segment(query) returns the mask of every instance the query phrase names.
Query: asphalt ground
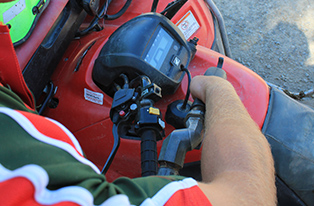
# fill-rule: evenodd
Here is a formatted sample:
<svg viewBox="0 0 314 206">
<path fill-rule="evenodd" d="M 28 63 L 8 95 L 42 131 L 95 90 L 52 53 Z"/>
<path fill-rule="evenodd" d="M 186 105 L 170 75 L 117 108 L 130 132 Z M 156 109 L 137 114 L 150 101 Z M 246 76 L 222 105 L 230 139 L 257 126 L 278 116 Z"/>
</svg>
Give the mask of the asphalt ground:
<svg viewBox="0 0 314 206">
<path fill-rule="evenodd" d="M 314 0 L 235 0 L 231 1 L 227 0 L 214 0 L 224 18 L 230 45 L 233 59 L 243 64 L 254 71 L 267 81 L 295 93 L 302 91 L 308 91 L 314 88 Z M 314 95 L 303 100 L 304 103 L 314 108 Z"/>
</svg>

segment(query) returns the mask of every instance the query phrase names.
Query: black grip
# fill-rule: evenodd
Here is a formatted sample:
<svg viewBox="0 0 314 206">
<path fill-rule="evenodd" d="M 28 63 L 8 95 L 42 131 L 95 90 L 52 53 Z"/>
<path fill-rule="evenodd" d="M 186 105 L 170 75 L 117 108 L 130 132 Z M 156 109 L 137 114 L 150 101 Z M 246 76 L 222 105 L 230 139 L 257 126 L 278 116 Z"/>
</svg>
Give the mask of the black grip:
<svg viewBox="0 0 314 206">
<path fill-rule="evenodd" d="M 141 137 L 141 161 L 142 177 L 147 176 L 156 175 L 157 173 L 157 165 L 158 167 L 157 161 L 157 157 L 156 132 L 154 129 L 147 129 L 142 132 Z"/>
</svg>

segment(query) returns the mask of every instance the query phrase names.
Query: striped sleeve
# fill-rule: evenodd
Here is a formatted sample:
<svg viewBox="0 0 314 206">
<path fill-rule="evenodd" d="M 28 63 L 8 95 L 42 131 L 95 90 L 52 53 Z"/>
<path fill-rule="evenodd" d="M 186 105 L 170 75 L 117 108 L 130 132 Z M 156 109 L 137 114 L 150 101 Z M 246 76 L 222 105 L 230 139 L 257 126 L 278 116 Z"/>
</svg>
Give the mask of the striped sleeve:
<svg viewBox="0 0 314 206">
<path fill-rule="evenodd" d="M 84 157 L 81 147 L 73 135 L 66 128 L 56 121 L 31 113 L 13 110 L 8 108 L 0 107 L 0 201 L 7 203 L 6 205 L 112 205 L 179 205 L 182 203 L 190 205 L 210 205 L 209 201 L 199 188 L 196 181 L 190 178 L 179 177 L 175 176 L 165 177 L 150 177 L 131 179 L 125 177 L 119 178 L 112 183 L 108 183 L 104 175 L 100 174 L 99 169 L 91 162 Z"/>
<path fill-rule="evenodd" d="M 150 198 L 145 199 L 141 205 L 142 206 L 160 205 L 171 206 L 184 205 L 211 206 L 211 204 L 207 198 L 203 193 L 198 186 L 196 181 L 191 178 L 187 178 L 180 181 L 175 181 L 170 183 L 165 186 L 152 197 Z"/>
</svg>

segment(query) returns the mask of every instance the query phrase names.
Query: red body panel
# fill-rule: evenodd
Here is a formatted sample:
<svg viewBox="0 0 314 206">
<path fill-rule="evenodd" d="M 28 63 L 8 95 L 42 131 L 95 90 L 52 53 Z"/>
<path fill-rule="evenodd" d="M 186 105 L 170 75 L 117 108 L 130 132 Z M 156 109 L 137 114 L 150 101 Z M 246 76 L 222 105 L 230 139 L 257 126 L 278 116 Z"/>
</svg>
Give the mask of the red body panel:
<svg viewBox="0 0 314 206">
<path fill-rule="evenodd" d="M 73 41 L 65 54 L 63 59 L 59 64 L 52 78 L 57 90 L 55 97 L 59 99 L 59 105 L 54 109 L 47 109 L 44 114 L 62 123 L 74 133 L 81 145 L 88 159 L 92 160 L 101 170 L 113 146 L 112 124 L 109 115 L 112 99 L 101 91 L 94 83 L 91 75 L 94 63 L 102 47 L 111 33 L 123 23 L 132 18 L 150 10 L 151 2 L 135 0 L 133 0 L 131 6 L 121 18 L 113 21 L 109 21 L 104 26 L 104 30 L 98 32 L 94 32 L 82 38 Z M 209 49 L 214 41 L 214 27 L 212 16 L 203 1 L 191 0 L 177 13 L 173 19 L 174 23 L 178 22 L 188 11 L 192 12 L 200 27 L 191 37 L 197 36 L 200 40 L 195 57 L 189 65 L 189 69 L 192 76 L 201 75 L 210 67 L 216 66 L 219 57 L 225 57 L 223 68 L 227 73 L 228 80 L 232 83 L 241 99 L 251 116 L 258 125 L 262 127 L 267 111 L 269 96 L 268 88 L 265 82 L 256 74 L 247 68 L 237 62 Z M 112 164 L 107 174 L 108 179 L 112 180 L 119 176 L 138 177 L 141 171 L 140 160 L 140 141 L 134 140 L 121 139 L 120 146 Z M 185 77 L 181 85 L 178 89 L 175 94 L 166 96 L 154 105 L 161 110 L 164 118 L 168 103 L 178 99 L 184 99 L 185 93 L 187 86 L 187 78 Z M 84 88 L 104 95 L 102 105 L 87 101 L 84 97 Z M 200 161 L 200 151 L 196 150 L 188 153 L 186 157 L 186 162 Z M 121 8 L 124 2 L 118 1 L 114 1 L 109 8 L 110 13 L 115 13 Z M 95 42 L 84 57 L 77 71 L 74 71 L 82 55 L 93 42 Z M 160 1 L 157 11 L 161 11 L 170 1 Z M 166 124 L 166 136 L 173 130 L 172 126 Z M 159 151 L 163 141 L 159 141 L 157 145 Z"/>
</svg>

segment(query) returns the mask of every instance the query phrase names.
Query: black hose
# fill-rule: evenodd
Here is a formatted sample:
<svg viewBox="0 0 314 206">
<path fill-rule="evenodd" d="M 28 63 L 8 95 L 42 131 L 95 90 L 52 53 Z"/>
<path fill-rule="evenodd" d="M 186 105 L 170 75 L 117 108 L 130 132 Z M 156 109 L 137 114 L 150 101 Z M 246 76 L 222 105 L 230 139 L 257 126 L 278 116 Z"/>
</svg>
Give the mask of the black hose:
<svg viewBox="0 0 314 206">
<path fill-rule="evenodd" d="M 120 9 L 120 11 L 115 14 L 111 15 L 107 15 L 107 10 L 111 0 L 106 0 L 106 1 L 98 13 L 93 19 L 90 24 L 86 29 L 77 32 L 76 36 L 83 36 L 87 34 L 91 31 L 94 30 L 98 31 L 102 30 L 102 28 L 99 24 L 99 20 L 104 18 L 107 20 L 113 20 L 118 18 L 123 15 L 130 5 L 132 1 L 133 0 L 127 0 L 127 1 L 124 6 Z"/>
<path fill-rule="evenodd" d="M 157 8 L 157 7 L 159 0 L 154 0 L 152 5 L 151 12 L 156 12 Z"/>
<path fill-rule="evenodd" d="M 129 82 L 128 77 L 124 74 L 120 74 L 119 78 L 120 76 L 124 81 L 123 89 L 128 89 L 129 87 Z"/>
<path fill-rule="evenodd" d="M 50 100 L 51 100 L 54 93 L 54 84 L 51 82 L 49 82 L 49 90 L 47 96 L 42 104 L 42 105 L 39 110 L 38 113 L 40 115 L 42 115 L 43 112 L 47 106 Z"/>
<path fill-rule="evenodd" d="M 110 2 L 112 2 L 110 0 L 106 0 L 106 1 L 102 7 L 100 11 L 100 13 L 99 11 L 95 18 L 101 19 L 104 18 L 107 12 L 108 7 Z"/>
<path fill-rule="evenodd" d="M 127 0 L 123 7 L 115 14 L 111 15 L 105 15 L 105 19 L 108 20 L 113 20 L 118 18 L 122 16 L 126 11 L 130 5 L 132 1 L 133 0 Z"/>
<path fill-rule="evenodd" d="M 88 27 L 81 31 L 78 31 L 76 35 L 77 36 L 83 36 L 87 34 L 91 31 L 94 30 L 98 31 L 102 30 L 101 24 L 100 26 L 99 23 L 99 19 L 96 15 L 96 17 L 94 17 L 92 21 L 90 23 Z"/>
<path fill-rule="evenodd" d="M 143 177 L 147 176 L 156 175 L 157 173 L 157 169 L 158 165 L 157 160 L 157 154 L 156 131 L 153 129 L 146 129 L 142 132 L 141 137 L 141 163 L 142 175 Z"/>
<path fill-rule="evenodd" d="M 190 94 L 190 87 L 191 79 L 191 75 L 188 69 L 186 68 L 182 68 L 181 70 L 185 72 L 186 72 L 186 73 L 188 77 L 188 86 L 185 98 L 183 103 L 181 107 L 182 110 L 185 110 L 186 106 L 187 105 Z"/>
<path fill-rule="evenodd" d="M 165 15 L 168 19 L 172 19 L 172 18 L 182 7 L 187 1 L 188 0 L 176 0 L 172 2 L 167 5 L 167 7 L 159 14 Z"/>
</svg>

